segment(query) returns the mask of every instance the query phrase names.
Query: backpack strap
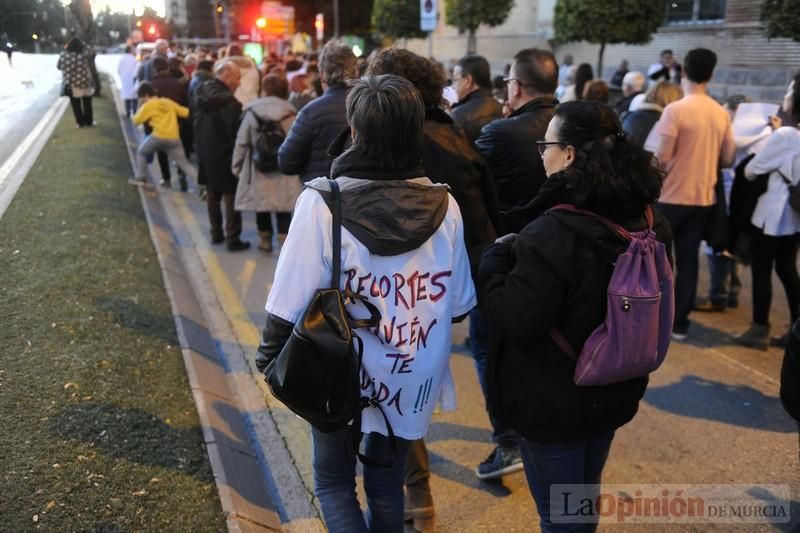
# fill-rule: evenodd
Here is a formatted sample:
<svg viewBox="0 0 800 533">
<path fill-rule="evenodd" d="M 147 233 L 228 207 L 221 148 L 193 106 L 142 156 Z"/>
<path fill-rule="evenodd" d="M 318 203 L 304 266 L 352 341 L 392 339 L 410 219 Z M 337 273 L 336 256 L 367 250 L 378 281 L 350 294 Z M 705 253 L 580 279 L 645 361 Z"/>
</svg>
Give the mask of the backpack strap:
<svg viewBox="0 0 800 533">
<path fill-rule="evenodd" d="M 573 348 L 566 339 L 556 327 L 552 327 L 548 332 L 551 338 L 562 351 L 572 359 L 577 361 L 578 356 Z"/>
<path fill-rule="evenodd" d="M 560 204 L 550 208 L 550 211 L 558 210 L 570 212 L 590 217 L 602 223 L 622 238 L 629 241 L 633 238 L 632 232 L 604 217 L 598 214 L 588 210 L 582 209 L 570 204 Z M 654 224 L 654 214 L 651 206 L 647 205 L 645 212 L 645 217 L 647 224 L 647 229 L 652 231 Z"/>
<path fill-rule="evenodd" d="M 338 183 L 334 179 L 329 179 L 328 182 L 331 188 L 332 200 L 332 213 L 333 217 L 332 226 L 332 271 L 331 288 L 339 289 L 341 273 L 341 226 L 342 222 L 341 209 L 341 195 Z"/>
</svg>

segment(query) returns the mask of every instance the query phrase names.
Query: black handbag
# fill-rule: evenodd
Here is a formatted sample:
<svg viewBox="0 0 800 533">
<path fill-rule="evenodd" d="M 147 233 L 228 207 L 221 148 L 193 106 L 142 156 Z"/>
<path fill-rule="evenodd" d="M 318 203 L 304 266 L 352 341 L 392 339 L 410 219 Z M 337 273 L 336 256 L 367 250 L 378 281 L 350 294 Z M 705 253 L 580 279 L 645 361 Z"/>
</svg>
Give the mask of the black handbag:
<svg viewBox="0 0 800 533">
<path fill-rule="evenodd" d="M 789 196 L 788 203 L 795 211 L 800 212 L 800 185 L 794 185 L 779 169 L 778 172 L 784 182 L 787 186 L 789 192 Z"/>
<path fill-rule="evenodd" d="M 279 354 L 265 369 L 266 380 L 273 394 L 291 410 L 321 432 L 333 432 L 345 427 L 352 422 L 354 447 L 357 451 L 361 436 L 361 410 L 366 407 L 381 408 L 374 400 L 360 396 L 360 374 L 364 343 L 352 330 L 377 326 L 381 318 L 380 311 L 363 296 L 339 288 L 341 268 L 341 195 L 336 180 L 329 180 L 331 188 L 333 221 L 332 238 L 333 258 L 331 283 L 329 288 L 317 289 L 299 320 L 294 324 L 291 335 Z M 344 304 L 351 301 L 360 303 L 370 312 L 370 319 L 354 319 L 349 316 Z M 394 450 L 396 446 L 393 432 L 386 416 L 381 409 Z M 359 454 L 360 459 L 367 464 L 373 463 Z"/>
<path fill-rule="evenodd" d="M 60 95 L 63 96 L 68 97 L 72 97 L 72 92 L 71 85 L 67 82 L 63 83 L 61 87 L 61 91 Z"/>
</svg>

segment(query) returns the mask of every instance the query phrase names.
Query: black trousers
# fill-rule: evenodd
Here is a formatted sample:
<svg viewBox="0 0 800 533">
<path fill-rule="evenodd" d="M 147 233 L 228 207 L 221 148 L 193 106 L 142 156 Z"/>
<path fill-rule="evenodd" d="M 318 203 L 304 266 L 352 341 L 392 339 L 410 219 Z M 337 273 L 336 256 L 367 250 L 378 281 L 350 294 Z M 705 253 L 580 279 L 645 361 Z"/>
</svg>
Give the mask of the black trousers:
<svg viewBox="0 0 800 533">
<path fill-rule="evenodd" d="M 800 235 L 793 235 L 776 237 L 765 235 L 762 230 L 753 227 L 751 233 L 751 260 L 753 307 L 753 322 L 764 325 L 768 325 L 772 296 L 772 288 L 771 281 L 773 266 L 784 288 L 786 295 L 791 317 L 791 324 L 797 320 L 800 303 L 800 277 L 797 270 L 796 263 Z"/>
<path fill-rule="evenodd" d="M 262 232 L 282 234 L 287 234 L 291 221 L 291 213 L 287 212 L 276 212 L 277 224 L 277 232 L 273 226 L 272 218 L 270 212 L 256 212 L 256 220 L 258 231 Z"/>
<path fill-rule="evenodd" d="M 207 191 L 207 206 L 211 230 L 210 231 L 212 239 L 217 240 L 223 238 L 223 217 L 221 205 L 224 202 L 225 218 L 224 216 L 225 228 L 224 235 L 226 242 L 230 243 L 238 241 L 242 230 L 242 224 L 241 213 L 235 210 L 235 192 L 223 193 L 210 190 Z"/>
<path fill-rule="evenodd" d="M 70 97 L 70 102 L 76 122 L 79 127 L 89 126 L 93 125 L 93 117 L 92 96 L 87 96 L 85 97 Z"/>
</svg>

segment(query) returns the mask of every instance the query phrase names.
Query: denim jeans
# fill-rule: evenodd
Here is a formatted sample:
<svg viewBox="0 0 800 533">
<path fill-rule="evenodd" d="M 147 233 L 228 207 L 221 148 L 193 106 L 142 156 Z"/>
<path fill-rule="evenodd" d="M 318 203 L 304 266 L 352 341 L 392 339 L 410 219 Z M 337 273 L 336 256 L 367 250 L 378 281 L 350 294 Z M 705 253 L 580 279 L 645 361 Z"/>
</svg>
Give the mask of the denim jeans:
<svg viewBox="0 0 800 533">
<path fill-rule="evenodd" d="M 479 381 L 485 401 L 488 405 L 486 374 L 486 366 L 488 354 L 488 335 L 487 324 L 480 308 L 476 307 L 469 314 L 469 327 L 470 347 L 474 360 Z M 506 448 L 517 448 L 517 438 L 514 432 L 499 421 L 489 412 L 489 416 L 492 429 L 492 440 L 496 445 Z"/>
<path fill-rule="evenodd" d="M 312 428 L 314 492 L 319 501 L 326 527 L 332 533 L 358 533 L 363 532 L 402 533 L 404 526 L 403 520 L 404 502 L 403 484 L 409 441 L 400 438 L 396 438 L 397 452 L 393 464 L 387 468 L 375 468 L 364 465 L 364 486 L 367 498 L 367 513 L 365 518 L 361 511 L 356 493 L 356 456 L 352 446 L 350 427 L 331 433 L 324 433 Z M 366 456 L 384 462 L 392 457 L 389 437 L 374 433 L 364 435 L 364 448 Z"/>
<path fill-rule="evenodd" d="M 519 442 L 525 473 L 530 490 L 536 503 L 540 519 L 540 526 L 543 533 L 558 532 L 592 532 L 596 530 L 597 523 L 567 523 L 564 519 L 551 521 L 550 494 L 551 484 L 571 484 L 580 485 L 585 484 L 600 485 L 602 472 L 614 437 L 614 432 L 610 431 L 580 441 L 551 444 L 539 443 L 520 437 Z M 587 492 L 584 497 L 591 497 L 596 495 Z"/>
<path fill-rule="evenodd" d="M 152 135 L 147 135 L 138 148 L 137 153 L 137 179 L 146 179 L 147 157 L 157 152 L 165 152 L 174 160 L 187 176 L 196 179 L 197 174 L 195 169 L 186 157 L 183 147 L 179 139 L 167 139 L 156 137 Z"/>
<path fill-rule="evenodd" d="M 680 330 L 688 330 L 689 324 L 688 315 L 694 307 L 696 298 L 699 263 L 699 249 L 713 206 L 696 206 L 678 205 L 659 203 L 656 207 L 663 214 L 670 224 L 673 236 L 675 252 L 675 309 L 674 328 Z"/>
<path fill-rule="evenodd" d="M 709 301 L 713 304 L 731 305 L 738 302 L 738 296 L 741 289 L 741 284 L 738 274 L 738 266 L 735 257 L 721 253 L 709 253 L 708 258 L 710 277 L 710 282 Z"/>
</svg>

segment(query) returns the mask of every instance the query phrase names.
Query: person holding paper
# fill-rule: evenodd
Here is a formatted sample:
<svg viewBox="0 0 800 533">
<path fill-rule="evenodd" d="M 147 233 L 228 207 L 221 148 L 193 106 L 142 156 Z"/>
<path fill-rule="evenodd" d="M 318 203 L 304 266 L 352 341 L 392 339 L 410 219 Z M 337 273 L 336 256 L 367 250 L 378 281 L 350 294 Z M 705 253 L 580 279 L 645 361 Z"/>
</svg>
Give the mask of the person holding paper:
<svg viewBox="0 0 800 533">
<path fill-rule="evenodd" d="M 773 131 L 763 147 L 745 167 L 745 174 L 748 180 L 762 174 L 769 174 L 767 191 L 760 196 L 751 219 L 752 228 L 750 248 L 752 260 L 753 321 L 749 329 L 736 339 L 740 344 L 764 350 L 768 350 L 770 327 L 769 316 L 772 294 L 771 280 L 773 265 L 786 293 L 792 324 L 798 319 L 800 303 L 800 277 L 796 266 L 798 247 L 800 240 L 800 213 L 789 204 L 790 186 L 800 183 L 800 104 L 800 73 L 798 73 L 788 87 L 782 106 L 792 122 L 784 126 L 778 117 L 770 117 L 770 125 Z M 785 345 L 788 334 L 773 339 L 773 343 Z"/>
</svg>

